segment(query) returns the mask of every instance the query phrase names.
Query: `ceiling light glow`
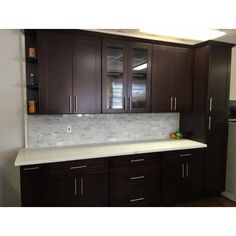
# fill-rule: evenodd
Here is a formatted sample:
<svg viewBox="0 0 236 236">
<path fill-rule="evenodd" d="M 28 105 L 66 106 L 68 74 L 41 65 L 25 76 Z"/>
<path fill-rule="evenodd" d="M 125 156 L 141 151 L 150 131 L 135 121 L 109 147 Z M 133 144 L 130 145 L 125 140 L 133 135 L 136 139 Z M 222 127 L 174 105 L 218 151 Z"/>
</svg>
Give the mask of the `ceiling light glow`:
<svg viewBox="0 0 236 236">
<path fill-rule="evenodd" d="M 157 35 L 161 36 L 165 36 L 177 38 L 186 39 L 190 39 L 194 40 L 203 41 L 209 40 L 217 38 L 226 34 L 225 32 L 218 30 L 213 30 L 205 29 L 201 30 L 197 29 L 158 29 L 144 28 L 146 29 L 141 29 L 138 31 L 145 33 Z"/>
<path fill-rule="evenodd" d="M 147 68 L 147 63 L 145 63 L 140 65 L 139 65 L 133 68 L 133 70 L 142 70 Z"/>
</svg>

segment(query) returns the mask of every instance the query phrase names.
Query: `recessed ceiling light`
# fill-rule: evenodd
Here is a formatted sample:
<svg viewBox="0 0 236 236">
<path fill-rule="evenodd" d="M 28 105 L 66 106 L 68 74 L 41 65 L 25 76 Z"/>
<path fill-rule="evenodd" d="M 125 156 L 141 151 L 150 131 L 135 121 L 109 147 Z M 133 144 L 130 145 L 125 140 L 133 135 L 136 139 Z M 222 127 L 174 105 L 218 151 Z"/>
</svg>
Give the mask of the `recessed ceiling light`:
<svg viewBox="0 0 236 236">
<path fill-rule="evenodd" d="M 201 41 L 204 41 L 217 38 L 226 34 L 225 32 L 219 30 L 215 30 L 203 29 L 204 30 L 194 29 L 152 29 L 144 28 L 146 29 L 141 29 L 138 31 L 145 33 L 157 35 L 161 36 L 165 36 L 184 39 L 189 39 Z"/>
</svg>

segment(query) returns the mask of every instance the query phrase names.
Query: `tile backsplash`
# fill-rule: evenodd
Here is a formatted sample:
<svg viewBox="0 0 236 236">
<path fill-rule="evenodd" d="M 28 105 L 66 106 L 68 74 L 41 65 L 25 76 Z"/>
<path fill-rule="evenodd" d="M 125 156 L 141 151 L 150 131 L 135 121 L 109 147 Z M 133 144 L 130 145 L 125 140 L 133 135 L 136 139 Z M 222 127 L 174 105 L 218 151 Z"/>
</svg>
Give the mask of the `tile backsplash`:
<svg viewBox="0 0 236 236">
<path fill-rule="evenodd" d="M 28 148 L 48 147 L 70 145 L 115 142 L 160 139 L 168 139 L 170 133 L 179 129 L 179 113 L 144 113 L 142 114 L 94 114 L 72 115 L 48 115 L 28 116 L 27 128 L 28 132 Z M 71 125 L 72 129 L 72 133 L 67 133 L 67 125 Z"/>
</svg>

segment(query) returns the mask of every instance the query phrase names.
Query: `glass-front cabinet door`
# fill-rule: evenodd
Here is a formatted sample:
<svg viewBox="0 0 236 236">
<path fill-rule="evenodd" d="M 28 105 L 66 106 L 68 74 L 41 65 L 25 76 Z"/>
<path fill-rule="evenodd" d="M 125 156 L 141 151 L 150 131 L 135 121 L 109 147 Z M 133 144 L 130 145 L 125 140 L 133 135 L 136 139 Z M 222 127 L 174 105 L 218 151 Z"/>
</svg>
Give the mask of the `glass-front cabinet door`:
<svg viewBox="0 0 236 236">
<path fill-rule="evenodd" d="M 104 40 L 103 45 L 103 112 L 109 113 L 109 112 L 113 113 L 120 112 L 125 112 L 126 108 L 127 80 L 127 51 L 126 44 L 120 41 L 112 40 Z"/>
<path fill-rule="evenodd" d="M 129 71 L 129 81 L 128 91 L 129 111 L 132 112 L 150 112 L 150 90 L 151 68 L 151 55 L 152 49 L 151 45 L 142 43 L 134 43 L 132 45 L 130 54 L 131 54 L 130 61 L 131 67 Z"/>
</svg>

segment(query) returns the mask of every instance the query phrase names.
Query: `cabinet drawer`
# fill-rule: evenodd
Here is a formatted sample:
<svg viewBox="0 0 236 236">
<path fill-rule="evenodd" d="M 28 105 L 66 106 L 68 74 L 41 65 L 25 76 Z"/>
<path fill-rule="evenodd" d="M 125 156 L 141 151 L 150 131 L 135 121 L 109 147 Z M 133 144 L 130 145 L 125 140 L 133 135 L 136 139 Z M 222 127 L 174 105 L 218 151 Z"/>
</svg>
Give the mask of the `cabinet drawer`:
<svg viewBox="0 0 236 236">
<path fill-rule="evenodd" d="M 54 177 L 66 175 L 79 175 L 103 172 L 108 170 L 108 159 L 102 158 L 96 158 L 98 159 L 94 159 L 75 161 L 61 162 L 50 164 L 47 165 L 50 177 Z"/>
<path fill-rule="evenodd" d="M 137 166 L 152 165 L 158 165 L 160 161 L 160 154 L 158 153 L 149 153 L 147 154 L 132 155 L 117 157 L 112 157 L 110 160 L 110 166 L 112 169 L 117 168 L 133 167 Z"/>
<path fill-rule="evenodd" d="M 110 171 L 110 187 L 111 191 L 115 191 L 122 190 L 129 188 L 133 188 L 151 186 L 160 186 L 160 167 L 161 166 L 157 165 L 152 167 L 143 166 L 139 166 L 131 168 L 115 169 Z"/>
<path fill-rule="evenodd" d="M 139 207 L 144 206 L 142 207 L 149 206 L 158 206 L 160 201 L 160 189 L 158 188 L 138 188 L 140 189 L 135 189 L 124 191 L 114 192 L 110 193 L 110 206 L 115 207 L 128 207 L 132 206 L 135 207 L 135 206 Z"/>
<path fill-rule="evenodd" d="M 166 152 L 163 153 L 163 157 L 166 158 L 170 157 L 170 158 L 174 156 L 177 157 L 184 158 L 182 159 L 198 156 L 204 156 L 205 150 L 207 149 L 203 148 L 199 148 L 201 149 L 190 149 L 174 151 Z"/>
</svg>

